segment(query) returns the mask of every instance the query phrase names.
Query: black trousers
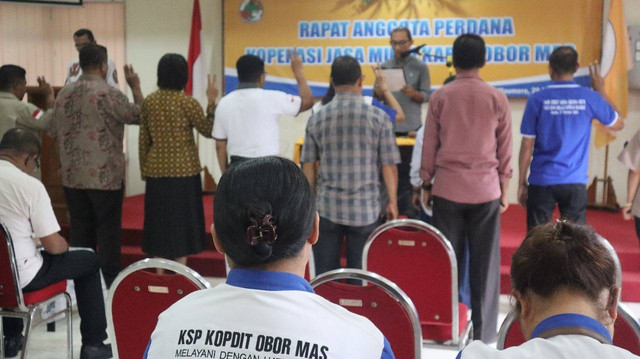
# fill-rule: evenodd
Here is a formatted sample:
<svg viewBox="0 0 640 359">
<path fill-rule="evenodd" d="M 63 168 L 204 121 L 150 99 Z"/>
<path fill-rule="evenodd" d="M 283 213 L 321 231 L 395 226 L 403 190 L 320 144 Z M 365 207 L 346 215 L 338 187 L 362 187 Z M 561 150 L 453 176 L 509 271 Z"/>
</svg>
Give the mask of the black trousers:
<svg viewBox="0 0 640 359">
<path fill-rule="evenodd" d="M 319 231 L 320 233 L 318 242 L 313 247 L 314 258 L 316 275 L 335 269 L 341 268 L 340 261 L 340 251 L 343 239 L 346 237 L 347 249 L 347 268 L 362 269 L 362 257 L 363 251 L 366 241 L 371 233 L 377 228 L 378 222 L 363 226 L 348 226 L 335 223 L 323 217 L 320 217 Z"/>
<path fill-rule="evenodd" d="M 244 162 L 253 158 L 248 157 L 236 156 L 235 156 L 231 155 L 233 156 L 230 156 L 230 160 L 229 167 L 235 166 L 236 165 L 242 162 Z"/>
<path fill-rule="evenodd" d="M 586 211 L 587 193 L 585 184 L 562 184 L 558 185 L 545 186 L 529 185 L 527 204 L 527 231 L 538 225 L 547 223 L 551 220 L 556 204 L 558 205 L 562 219 L 566 219 L 575 223 L 586 224 Z"/>
<path fill-rule="evenodd" d="M 121 269 L 121 225 L 123 194 L 123 189 L 117 190 L 89 190 L 64 187 L 65 196 L 71 219 L 71 235 L 70 242 L 73 247 L 85 247 L 94 249 L 97 254 L 98 262 L 108 288 L 111 284 Z"/>
<path fill-rule="evenodd" d="M 500 199 L 484 203 L 476 204 L 457 203 L 434 195 L 433 200 L 433 218 L 435 227 L 439 229 L 451 243 L 456 255 L 458 270 L 458 282 L 460 287 L 464 282 L 465 269 L 465 243 L 468 250 L 469 278 L 474 339 L 479 339 L 486 343 L 492 342 L 496 340 L 499 305 L 500 273 L 500 250 L 499 246 L 500 238 Z"/>
<path fill-rule="evenodd" d="M 82 343 L 91 345 L 101 343 L 107 338 L 105 309 L 98 264 L 95 253 L 88 250 L 73 250 L 56 256 L 42 251 L 43 264 L 34 278 L 27 286 L 23 288 L 23 292 L 35 291 L 62 280 L 70 279 L 74 280 L 78 311 L 81 319 L 80 330 L 82 337 Z M 3 317 L 4 334 L 7 338 L 19 335 L 23 329 L 23 320 L 19 318 L 13 318 Z"/>
<path fill-rule="evenodd" d="M 397 197 L 398 209 L 399 215 L 405 215 L 410 218 L 418 219 L 420 215 L 418 210 L 413 207 L 412 200 L 412 186 L 410 180 L 410 166 L 413 150 L 413 146 L 399 146 L 399 150 L 401 159 L 401 163 L 397 164 L 398 174 Z M 384 183 L 381 176 L 381 182 L 384 187 Z"/>
</svg>

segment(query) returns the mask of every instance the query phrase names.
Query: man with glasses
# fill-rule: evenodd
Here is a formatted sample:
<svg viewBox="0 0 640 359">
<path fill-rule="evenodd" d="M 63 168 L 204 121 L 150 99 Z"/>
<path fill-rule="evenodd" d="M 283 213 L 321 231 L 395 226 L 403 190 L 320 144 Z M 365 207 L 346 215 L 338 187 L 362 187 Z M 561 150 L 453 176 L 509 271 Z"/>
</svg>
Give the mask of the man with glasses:
<svg viewBox="0 0 640 359">
<path fill-rule="evenodd" d="M 39 139 L 28 130 L 13 128 L 6 132 L 0 141 L 0 222 L 5 225 L 11 236 L 17 262 L 20 285 L 24 292 L 36 291 L 62 280 L 70 279 L 74 280 L 78 309 L 81 320 L 80 331 L 82 336 L 81 359 L 111 358 L 112 354 L 110 345 L 106 345 L 102 342 L 107 338 L 104 302 L 100 279 L 98 262 L 94 252 L 86 250 L 70 250 L 66 240 L 58 234 L 60 227 L 54 214 L 50 199 L 43 184 L 29 175 L 39 167 L 38 159 L 41 151 Z M 4 350 L 4 358 L 14 358 L 23 347 L 23 321 L 19 318 L 3 318 Z M 37 250 L 39 245 L 44 250 Z"/>
<path fill-rule="evenodd" d="M 392 93 L 404 111 L 406 121 L 393 124 L 396 136 L 407 136 L 414 137 L 418 129 L 422 126 L 421 105 L 429 100 L 430 90 L 430 77 L 428 69 L 424 62 L 408 53 L 413 44 L 412 35 L 407 27 L 399 27 L 392 30 L 390 43 L 395 56 L 382 64 L 382 69 L 397 68 L 402 68 L 404 72 L 406 85 L 400 90 Z M 400 214 L 405 214 L 418 219 L 418 214 L 411 204 L 412 188 L 409 175 L 412 152 L 411 147 L 401 151 L 401 162 L 398 166 L 398 209 Z M 376 85 L 375 90 L 376 97 L 383 100 L 381 89 Z"/>
<path fill-rule="evenodd" d="M 74 45 L 78 53 L 85 46 L 91 44 L 97 44 L 92 31 L 88 29 L 79 29 L 73 34 Z M 79 58 L 72 60 L 67 67 L 67 77 L 65 83 L 65 85 L 72 83 L 78 80 L 82 74 L 82 70 L 79 62 Z M 106 82 L 110 85 L 118 89 L 119 87 L 117 76 L 117 72 L 115 64 L 109 57 L 108 59 L 107 66 L 108 66 Z"/>
<path fill-rule="evenodd" d="M 50 114 L 40 109 L 36 106 L 30 103 L 22 101 L 26 92 L 27 83 L 26 78 L 26 71 L 22 67 L 14 65 L 5 65 L 0 68 L 0 136 L 15 127 L 19 127 L 42 131 L 47 130 L 49 122 Z M 46 99 L 49 108 L 53 107 L 54 98 L 53 91 L 49 83 L 42 77 L 38 77 L 38 83 Z"/>
</svg>

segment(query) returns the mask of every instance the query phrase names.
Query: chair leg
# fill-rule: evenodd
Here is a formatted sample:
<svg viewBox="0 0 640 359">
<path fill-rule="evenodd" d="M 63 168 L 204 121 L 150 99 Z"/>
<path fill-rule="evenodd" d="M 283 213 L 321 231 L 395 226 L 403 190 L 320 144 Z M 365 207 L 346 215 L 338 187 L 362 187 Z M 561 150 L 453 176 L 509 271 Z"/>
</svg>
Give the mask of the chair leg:
<svg viewBox="0 0 640 359">
<path fill-rule="evenodd" d="M 4 352 L 4 336 L 2 320 L 3 318 L 4 317 L 0 316 L 0 358 L 4 358 L 5 357 Z"/>
<path fill-rule="evenodd" d="M 27 353 L 30 334 L 31 329 L 31 325 L 33 321 L 33 317 L 35 313 L 37 307 L 33 306 L 29 310 L 28 316 L 26 316 L 24 334 L 24 339 L 23 348 L 21 354 L 21 359 L 23 359 L 27 358 Z"/>
<path fill-rule="evenodd" d="M 70 295 L 65 291 L 64 295 L 67 307 L 66 309 L 67 325 L 67 339 L 68 355 L 68 359 L 73 359 L 73 343 L 72 336 L 73 332 L 72 325 L 72 304 Z"/>
</svg>

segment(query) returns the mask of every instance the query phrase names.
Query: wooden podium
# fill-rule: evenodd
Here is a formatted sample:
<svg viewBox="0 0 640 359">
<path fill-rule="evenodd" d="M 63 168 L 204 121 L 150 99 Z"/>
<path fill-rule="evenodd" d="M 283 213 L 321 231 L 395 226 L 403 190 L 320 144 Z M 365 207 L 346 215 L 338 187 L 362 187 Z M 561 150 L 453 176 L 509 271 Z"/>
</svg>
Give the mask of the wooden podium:
<svg viewBox="0 0 640 359">
<path fill-rule="evenodd" d="M 59 153 L 57 145 L 53 139 L 46 134 L 42 132 L 42 144 L 40 164 L 41 175 L 41 179 L 51 199 L 54 212 L 60 224 L 70 224 L 70 218 L 65 199 L 64 192 L 59 171 L 60 171 Z M 39 87 L 27 87 L 27 100 L 42 109 L 47 109 L 46 98 Z M 54 87 L 54 94 L 57 96 L 62 87 Z"/>
</svg>

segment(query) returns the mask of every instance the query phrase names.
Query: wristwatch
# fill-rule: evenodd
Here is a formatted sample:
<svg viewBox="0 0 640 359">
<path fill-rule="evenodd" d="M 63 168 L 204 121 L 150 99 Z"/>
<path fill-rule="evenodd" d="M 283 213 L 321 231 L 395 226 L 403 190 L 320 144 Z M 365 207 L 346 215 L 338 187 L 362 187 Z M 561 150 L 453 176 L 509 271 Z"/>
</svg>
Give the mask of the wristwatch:
<svg viewBox="0 0 640 359">
<path fill-rule="evenodd" d="M 432 185 L 431 183 L 425 184 L 423 183 L 421 187 L 422 187 L 423 190 L 430 191 L 432 189 Z"/>
</svg>

